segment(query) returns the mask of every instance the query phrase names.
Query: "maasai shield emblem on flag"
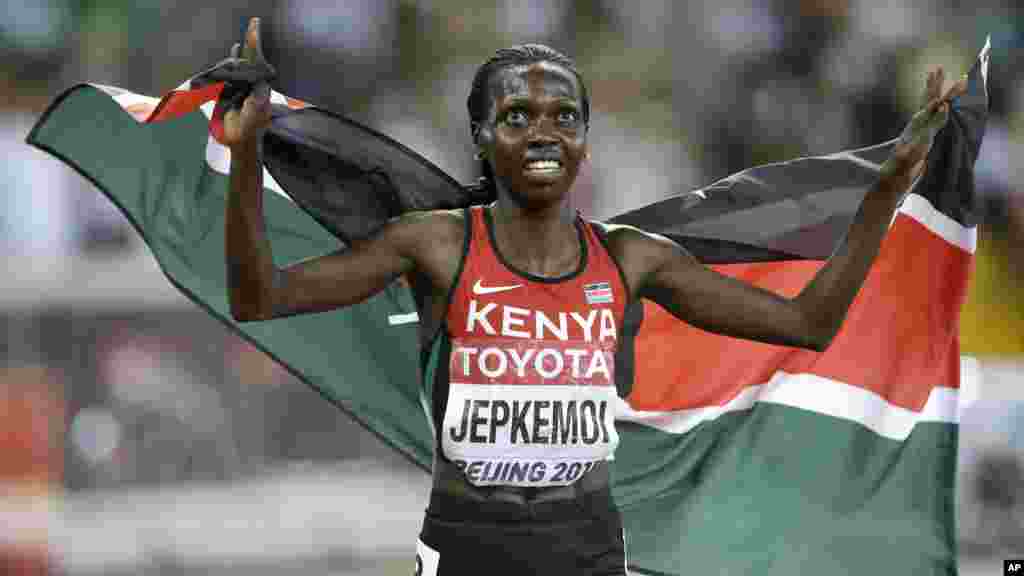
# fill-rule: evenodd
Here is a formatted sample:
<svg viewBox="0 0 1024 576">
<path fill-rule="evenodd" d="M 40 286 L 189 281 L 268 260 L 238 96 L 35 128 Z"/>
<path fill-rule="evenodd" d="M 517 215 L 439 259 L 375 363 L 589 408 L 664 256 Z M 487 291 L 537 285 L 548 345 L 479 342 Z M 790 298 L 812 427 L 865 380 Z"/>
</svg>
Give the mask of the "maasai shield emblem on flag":
<svg viewBox="0 0 1024 576">
<path fill-rule="evenodd" d="M 630 568 L 640 574 L 951 574 L 956 572 L 954 502 L 959 385 L 962 369 L 957 333 L 974 248 L 973 171 L 986 119 L 988 44 L 971 71 L 969 92 L 960 98 L 928 157 L 928 170 L 903 202 L 875 264 L 832 347 L 820 353 L 714 336 L 683 324 L 650 302 L 634 305 L 627 315 L 627 339 L 618 355 L 620 445 L 614 465 L 614 493 L 625 517 Z M 199 76 L 160 101 L 112 87 L 83 84 L 58 96 L 28 136 L 28 142 L 67 162 L 115 202 L 145 240 L 171 282 L 196 303 L 271 356 L 426 471 L 431 465 L 432 438 L 423 408 L 431 402 L 419 382 L 414 301 L 401 281 L 363 304 L 333 312 L 238 325 L 228 314 L 222 228 L 230 153 L 210 135 L 214 103 L 224 86 Z M 720 272 L 790 295 L 800 290 L 835 247 L 894 142 L 874 147 L 753 168 L 706 187 L 611 219 L 672 237 Z M 264 141 L 267 228 L 277 265 L 330 252 L 404 211 L 459 206 L 491 200 L 472 187 L 466 187 L 397 142 L 342 117 L 274 93 L 275 117 Z M 589 297 L 611 297 L 596 285 Z"/>
</svg>

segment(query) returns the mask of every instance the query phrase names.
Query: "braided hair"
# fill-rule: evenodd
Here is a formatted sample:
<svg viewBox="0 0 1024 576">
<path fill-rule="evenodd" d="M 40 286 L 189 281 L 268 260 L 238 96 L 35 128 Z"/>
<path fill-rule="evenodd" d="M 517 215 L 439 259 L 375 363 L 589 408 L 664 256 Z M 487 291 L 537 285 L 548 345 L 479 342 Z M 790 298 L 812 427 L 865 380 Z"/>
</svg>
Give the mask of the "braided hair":
<svg viewBox="0 0 1024 576">
<path fill-rule="evenodd" d="M 526 65 L 541 62 L 549 62 L 562 66 L 574 74 L 580 86 L 583 122 L 585 126 L 589 126 L 590 104 L 586 87 L 581 74 L 573 60 L 559 51 L 542 44 L 524 44 L 497 50 L 494 55 L 477 69 L 467 101 L 471 132 L 475 141 L 478 133 L 489 111 L 488 87 L 491 77 L 496 71 L 508 67 Z M 493 174 L 485 159 L 480 159 L 482 178 L 471 188 L 475 197 L 478 193 L 482 198 L 494 199 L 496 193 Z"/>
</svg>

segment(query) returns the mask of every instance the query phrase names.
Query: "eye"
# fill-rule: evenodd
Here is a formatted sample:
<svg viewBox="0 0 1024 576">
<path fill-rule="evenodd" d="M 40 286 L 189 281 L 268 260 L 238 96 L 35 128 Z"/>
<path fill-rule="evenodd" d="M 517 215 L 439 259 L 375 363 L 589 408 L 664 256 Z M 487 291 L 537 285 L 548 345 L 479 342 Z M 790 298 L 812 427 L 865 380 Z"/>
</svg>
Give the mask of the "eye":
<svg viewBox="0 0 1024 576">
<path fill-rule="evenodd" d="M 577 111 L 569 108 L 565 108 L 560 111 L 558 115 L 558 120 L 559 124 L 567 126 L 575 126 L 579 120 L 579 115 Z"/>
<path fill-rule="evenodd" d="M 509 125 L 515 127 L 525 127 L 528 123 L 528 118 L 524 110 L 516 108 L 509 111 L 505 116 L 505 122 Z"/>
</svg>

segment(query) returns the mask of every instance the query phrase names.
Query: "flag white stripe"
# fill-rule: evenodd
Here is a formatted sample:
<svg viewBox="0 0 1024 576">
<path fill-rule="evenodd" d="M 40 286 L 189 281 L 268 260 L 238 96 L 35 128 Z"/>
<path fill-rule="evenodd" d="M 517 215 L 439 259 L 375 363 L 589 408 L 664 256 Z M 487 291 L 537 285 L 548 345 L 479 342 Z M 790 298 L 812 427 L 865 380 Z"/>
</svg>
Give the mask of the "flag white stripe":
<svg viewBox="0 0 1024 576">
<path fill-rule="evenodd" d="M 388 316 L 388 321 L 389 325 L 400 325 L 410 323 L 414 323 L 419 321 L 419 317 L 417 312 L 410 312 L 412 313 L 393 314 Z"/>
<path fill-rule="evenodd" d="M 938 210 L 924 197 L 915 193 L 910 193 L 897 212 L 906 215 L 914 220 L 949 243 L 960 248 L 969 254 L 973 254 L 976 249 L 976 227 L 966 227 Z"/>
<path fill-rule="evenodd" d="M 119 105 L 125 109 L 138 104 L 146 104 L 154 108 L 159 103 L 159 99 L 152 97 L 135 93 L 113 86 L 93 83 L 89 85 L 105 93 Z"/>
<path fill-rule="evenodd" d="M 749 387 L 724 405 L 674 411 L 648 411 L 634 410 L 623 398 L 618 400 L 617 419 L 642 424 L 673 434 L 684 434 L 703 422 L 713 420 L 726 413 L 749 409 L 759 402 L 786 405 L 858 423 L 872 430 L 881 436 L 896 440 L 905 440 L 918 422 L 960 423 L 960 389 L 941 386 L 933 388 L 923 409 L 917 412 L 892 404 L 874 392 L 835 380 L 807 373 L 793 374 L 779 371 L 766 383 Z M 977 363 L 971 358 L 961 358 L 961 386 L 972 386 L 976 379 Z"/>
</svg>

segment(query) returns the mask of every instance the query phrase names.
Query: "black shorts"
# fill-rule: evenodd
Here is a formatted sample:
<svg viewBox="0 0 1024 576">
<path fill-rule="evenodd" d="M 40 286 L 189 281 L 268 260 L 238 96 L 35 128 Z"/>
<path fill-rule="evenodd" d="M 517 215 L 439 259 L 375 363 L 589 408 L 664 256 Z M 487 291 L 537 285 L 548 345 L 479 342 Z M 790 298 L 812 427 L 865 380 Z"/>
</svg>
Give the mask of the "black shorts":
<svg viewBox="0 0 1024 576">
<path fill-rule="evenodd" d="M 621 516 L 606 492 L 584 501 L 563 501 L 543 503 L 527 507 L 494 503 L 471 503 L 433 494 L 417 545 L 416 576 L 523 575 L 549 576 L 624 576 L 626 572 L 626 553 Z"/>
</svg>

